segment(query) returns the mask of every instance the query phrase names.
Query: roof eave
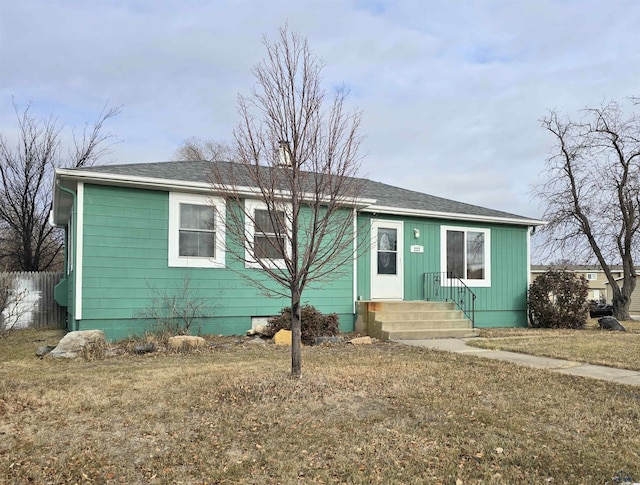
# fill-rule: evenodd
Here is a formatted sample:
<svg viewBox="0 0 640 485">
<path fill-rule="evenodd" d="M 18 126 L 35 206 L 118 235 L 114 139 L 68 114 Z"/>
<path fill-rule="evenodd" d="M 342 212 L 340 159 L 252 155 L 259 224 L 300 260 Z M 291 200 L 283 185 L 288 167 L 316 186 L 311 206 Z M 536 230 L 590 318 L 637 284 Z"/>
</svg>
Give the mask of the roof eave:
<svg viewBox="0 0 640 485">
<path fill-rule="evenodd" d="M 156 190 L 162 190 L 214 194 L 226 194 L 225 185 L 215 186 L 208 182 L 183 181 L 181 180 L 113 174 L 92 172 L 79 170 L 57 169 L 55 179 L 57 181 L 62 179 L 94 183 L 95 184 Z M 377 199 L 344 197 L 343 205 L 360 209 L 375 203 Z M 245 186 L 234 186 L 233 191 L 242 196 L 255 197 L 261 193 L 257 188 Z M 285 200 L 291 195 L 289 191 L 277 191 L 275 195 Z M 313 200 L 313 194 L 302 194 L 304 199 Z"/>
<path fill-rule="evenodd" d="M 372 205 L 365 208 L 363 211 L 369 213 L 376 213 L 400 215 L 419 217 L 425 217 L 441 219 L 504 224 L 528 226 L 528 227 L 545 225 L 547 223 L 541 220 L 524 218 L 515 218 L 492 216 L 477 215 L 471 214 L 413 209 Z"/>
</svg>

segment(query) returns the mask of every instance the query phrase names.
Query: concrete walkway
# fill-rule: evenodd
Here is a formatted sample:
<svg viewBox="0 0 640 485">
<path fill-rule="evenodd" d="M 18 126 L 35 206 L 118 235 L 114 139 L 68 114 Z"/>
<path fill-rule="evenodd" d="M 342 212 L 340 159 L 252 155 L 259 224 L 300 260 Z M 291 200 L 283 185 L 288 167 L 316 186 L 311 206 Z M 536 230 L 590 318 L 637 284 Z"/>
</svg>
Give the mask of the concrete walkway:
<svg viewBox="0 0 640 485">
<path fill-rule="evenodd" d="M 603 366 L 594 365 L 571 361 L 537 356 L 513 352 L 483 349 L 467 345 L 467 339 L 461 338 L 444 338 L 440 339 L 408 340 L 395 340 L 396 342 L 408 345 L 422 347 L 436 350 L 468 354 L 480 357 L 504 361 L 535 368 L 551 370 L 559 373 L 594 378 L 629 385 L 640 386 L 640 372 Z"/>
</svg>

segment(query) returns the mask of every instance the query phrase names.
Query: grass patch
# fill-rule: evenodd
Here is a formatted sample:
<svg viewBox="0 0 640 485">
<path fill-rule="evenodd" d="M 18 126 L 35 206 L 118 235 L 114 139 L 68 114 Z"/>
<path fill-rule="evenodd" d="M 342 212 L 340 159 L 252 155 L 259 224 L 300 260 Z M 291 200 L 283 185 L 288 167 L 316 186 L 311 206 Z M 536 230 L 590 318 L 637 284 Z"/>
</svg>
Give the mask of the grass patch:
<svg viewBox="0 0 640 485">
<path fill-rule="evenodd" d="M 481 348 L 525 353 L 540 356 L 564 359 L 598 365 L 602 365 L 640 371 L 640 362 L 638 358 L 640 351 L 640 321 L 629 321 L 621 322 L 628 332 L 621 332 L 603 331 L 598 328 L 597 319 L 590 319 L 586 328 L 581 330 L 565 329 L 528 329 L 524 328 L 504 329 L 490 329 L 482 330 L 480 334 L 481 338 L 468 341 L 469 345 Z"/>
<path fill-rule="evenodd" d="M 94 361 L 25 358 L 5 361 L 0 369 L 0 483 L 288 484 L 293 483 L 379 483 L 383 484 L 466 483 L 610 483 L 620 469 L 640 477 L 640 440 L 636 424 L 640 416 L 640 392 L 637 388 L 532 369 L 501 362 L 387 343 L 368 346 L 337 345 L 303 348 L 303 379 L 289 380 L 290 356 L 287 347 L 244 345 L 242 338 L 218 339 L 203 352 L 124 355 Z M 0 356 L 5 354 L 5 340 L 0 341 Z"/>
<path fill-rule="evenodd" d="M 41 346 L 50 345 L 56 345 L 65 334 L 67 330 L 54 328 L 48 329 L 29 329 L 11 330 L 0 339 L 0 363 L 15 361 L 29 360 L 35 357 L 36 350 Z"/>
</svg>

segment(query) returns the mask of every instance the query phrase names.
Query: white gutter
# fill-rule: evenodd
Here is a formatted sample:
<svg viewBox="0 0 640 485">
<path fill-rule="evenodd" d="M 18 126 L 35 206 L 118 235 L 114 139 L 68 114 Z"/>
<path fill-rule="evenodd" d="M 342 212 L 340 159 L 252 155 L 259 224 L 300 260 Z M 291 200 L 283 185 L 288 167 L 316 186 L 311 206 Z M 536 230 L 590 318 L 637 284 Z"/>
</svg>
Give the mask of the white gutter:
<svg viewBox="0 0 640 485">
<path fill-rule="evenodd" d="M 419 217 L 426 217 L 442 219 L 495 223 L 533 226 L 546 225 L 545 221 L 533 219 L 525 219 L 504 217 L 476 215 L 460 213 L 454 213 L 416 209 L 411 209 L 372 205 L 370 205 L 361 210 L 368 213 L 389 214 Z"/>
<path fill-rule="evenodd" d="M 77 200 L 76 221 L 76 235 L 74 249 L 76 254 L 74 259 L 75 271 L 75 289 L 74 293 L 75 301 L 75 315 L 76 323 L 82 319 L 82 299 L 83 259 L 83 234 L 84 230 L 83 226 L 84 220 L 84 183 L 79 181 L 76 193 Z"/>
<path fill-rule="evenodd" d="M 358 233 L 357 212 L 354 207 L 353 214 L 353 274 L 353 314 L 356 315 L 357 290 L 357 269 L 358 247 Z"/>
</svg>

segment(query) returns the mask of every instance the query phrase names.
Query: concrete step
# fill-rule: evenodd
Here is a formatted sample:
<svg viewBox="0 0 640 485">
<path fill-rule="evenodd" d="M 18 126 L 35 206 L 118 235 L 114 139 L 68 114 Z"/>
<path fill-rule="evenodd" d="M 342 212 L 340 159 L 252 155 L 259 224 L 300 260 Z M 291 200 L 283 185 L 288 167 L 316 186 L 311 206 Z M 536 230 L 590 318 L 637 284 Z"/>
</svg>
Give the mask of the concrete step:
<svg viewBox="0 0 640 485">
<path fill-rule="evenodd" d="M 456 329 L 471 329 L 472 325 L 469 319 L 459 318 L 457 319 L 445 319 L 417 321 L 415 320 L 403 320 L 379 322 L 381 330 L 386 331 L 422 330 L 441 329 L 447 328 Z"/>
<path fill-rule="evenodd" d="M 451 302 L 416 301 L 373 301 L 368 303 L 368 307 L 369 311 L 416 311 L 439 310 L 452 310 L 456 309 L 455 303 Z"/>
<path fill-rule="evenodd" d="M 440 329 L 418 330 L 390 331 L 392 332 L 383 331 L 383 340 L 413 340 L 439 338 L 460 338 L 478 336 L 477 332 L 470 328 L 464 329 L 455 329 L 444 328 Z"/>
<path fill-rule="evenodd" d="M 454 310 L 436 310 L 414 311 L 388 311 L 386 310 L 369 312 L 369 321 L 374 321 L 374 320 L 383 322 L 401 320 L 415 320 L 419 321 L 432 320 L 440 320 L 464 318 L 464 315 L 462 311 L 456 309 Z"/>
</svg>

